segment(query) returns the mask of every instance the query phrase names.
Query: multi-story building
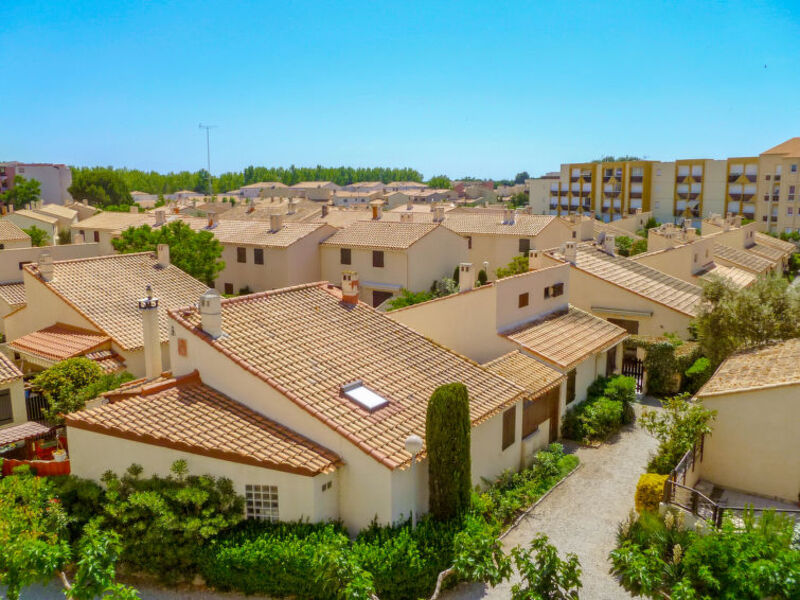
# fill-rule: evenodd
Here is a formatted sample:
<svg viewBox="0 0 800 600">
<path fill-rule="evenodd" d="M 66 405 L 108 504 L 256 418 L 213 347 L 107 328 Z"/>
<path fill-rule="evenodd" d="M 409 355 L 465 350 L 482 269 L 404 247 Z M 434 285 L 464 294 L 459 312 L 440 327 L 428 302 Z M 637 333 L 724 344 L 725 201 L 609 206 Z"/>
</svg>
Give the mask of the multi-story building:
<svg viewBox="0 0 800 600">
<path fill-rule="evenodd" d="M 72 176 L 71 169 L 63 164 L 35 163 L 24 163 L 13 161 L 9 162 L 0 162 L 0 193 L 4 193 L 14 187 L 14 178 L 18 176 L 39 181 L 41 192 L 40 198 L 43 202 L 63 205 L 73 202 L 68 190 L 72 183 Z"/>
<path fill-rule="evenodd" d="M 652 211 L 658 221 L 680 223 L 689 218 L 694 226 L 699 226 L 701 219 L 713 213 L 739 215 L 759 222 L 759 229 L 776 232 L 800 231 L 799 207 L 795 204 L 800 198 L 800 137 L 795 137 L 756 156 L 721 159 L 680 159 L 670 162 L 642 160 L 615 162 L 572 163 L 562 165 L 560 173 L 529 180 L 530 202 L 535 213 L 556 215 L 593 212 L 605 222 L 618 220 L 639 210 Z"/>
</svg>

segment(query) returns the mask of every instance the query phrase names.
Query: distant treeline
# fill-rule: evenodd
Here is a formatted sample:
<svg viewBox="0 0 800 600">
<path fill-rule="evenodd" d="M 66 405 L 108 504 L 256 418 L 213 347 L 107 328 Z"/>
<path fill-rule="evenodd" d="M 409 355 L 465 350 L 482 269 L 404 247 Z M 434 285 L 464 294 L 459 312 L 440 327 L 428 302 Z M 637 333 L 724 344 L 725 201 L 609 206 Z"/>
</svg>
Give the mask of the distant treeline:
<svg viewBox="0 0 800 600">
<path fill-rule="evenodd" d="M 225 172 L 213 178 L 214 193 L 222 193 L 254 183 L 268 181 L 277 181 L 290 186 L 303 181 L 330 181 L 339 185 L 344 185 L 364 181 L 380 181 L 387 183 L 394 181 L 422 181 L 422 173 L 410 168 L 386 168 L 382 167 L 368 168 L 336 167 L 259 167 L 249 166 L 240 172 Z M 73 180 L 80 180 L 88 184 L 97 178 L 105 183 L 110 179 L 120 180 L 128 191 L 138 191 L 155 194 L 168 194 L 181 190 L 189 190 L 204 192 L 208 189 L 208 172 L 204 169 L 194 172 L 184 171 L 164 174 L 152 171 L 148 172 L 133 169 L 106 167 L 73 167 Z"/>
</svg>

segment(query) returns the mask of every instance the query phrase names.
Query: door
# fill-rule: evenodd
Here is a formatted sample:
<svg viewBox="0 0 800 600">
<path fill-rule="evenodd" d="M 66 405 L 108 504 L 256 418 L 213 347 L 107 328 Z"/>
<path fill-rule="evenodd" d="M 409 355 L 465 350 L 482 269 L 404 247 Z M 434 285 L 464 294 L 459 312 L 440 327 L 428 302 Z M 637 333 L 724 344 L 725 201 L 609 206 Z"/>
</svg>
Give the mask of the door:
<svg viewBox="0 0 800 600">
<path fill-rule="evenodd" d="M 550 423 L 549 430 L 549 443 L 557 442 L 559 431 L 559 423 L 560 419 L 559 410 L 559 405 L 560 387 L 557 387 L 549 392 L 547 397 L 549 411 L 548 409 Z"/>
</svg>

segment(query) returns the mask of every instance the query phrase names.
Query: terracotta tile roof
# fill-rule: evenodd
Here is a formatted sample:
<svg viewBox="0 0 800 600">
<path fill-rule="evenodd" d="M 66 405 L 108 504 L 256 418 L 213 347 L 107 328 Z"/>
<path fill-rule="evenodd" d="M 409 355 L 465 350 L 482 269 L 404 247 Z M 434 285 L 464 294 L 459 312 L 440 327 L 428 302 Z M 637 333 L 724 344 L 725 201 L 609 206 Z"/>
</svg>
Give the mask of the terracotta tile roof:
<svg viewBox="0 0 800 600">
<path fill-rule="evenodd" d="M 732 355 L 723 362 L 712 377 L 696 395 L 702 397 L 729 393 L 742 392 L 750 390 L 800 384 L 800 338 L 797 338 L 741 351 Z"/>
<path fill-rule="evenodd" d="M 49 203 L 41 205 L 41 208 L 35 209 L 39 212 L 46 213 L 47 215 L 65 219 L 72 219 L 76 218 L 78 214 L 77 211 L 62 205 Z"/>
<path fill-rule="evenodd" d="M 77 356 L 83 355 L 110 343 L 111 338 L 105 334 L 83 329 L 60 323 L 56 323 L 55 325 L 33 332 L 9 342 L 9 346 L 16 350 L 40 356 L 50 360 L 58 361 Z"/>
<path fill-rule="evenodd" d="M 787 241 L 759 232 L 755 232 L 755 241 L 759 244 L 770 246 L 783 250 L 787 255 L 798 251 L 798 247 L 793 242 Z"/>
<path fill-rule="evenodd" d="M 237 244 L 273 247 L 287 247 L 315 232 L 326 225 L 319 223 L 293 222 L 285 222 L 279 231 L 271 232 L 269 221 L 254 221 L 220 220 L 215 228 L 209 229 L 219 241 L 225 244 Z"/>
<path fill-rule="evenodd" d="M 9 382 L 22 377 L 23 373 L 16 366 L 11 359 L 1 352 L 0 353 L 0 384 Z"/>
<path fill-rule="evenodd" d="M 780 262 L 783 258 L 789 254 L 777 247 L 759 242 L 758 241 L 746 250 L 769 260 L 774 263 Z"/>
<path fill-rule="evenodd" d="M 520 385 L 533 395 L 539 395 L 560 384 L 566 378 L 563 374 L 547 366 L 541 362 L 519 351 L 513 351 L 507 354 L 488 362 L 483 365 L 488 370 L 500 376 L 510 380 Z"/>
<path fill-rule="evenodd" d="M 53 428 L 36 421 L 30 421 L 17 425 L 0 429 L 0 447 L 20 441 L 41 437 L 49 433 Z"/>
<path fill-rule="evenodd" d="M 241 189 L 268 189 L 287 188 L 288 186 L 280 182 L 271 181 L 273 182 L 259 182 L 247 185 L 241 187 Z"/>
<path fill-rule="evenodd" d="M 732 263 L 736 266 L 758 274 L 766 272 L 773 267 L 774 262 L 748 250 L 737 249 L 718 243 L 714 243 L 714 256 L 721 260 Z"/>
<path fill-rule="evenodd" d="M 0 219 L 0 242 L 21 241 L 30 240 L 30 236 L 21 229 L 21 228 L 11 221 L 4 219 Z"/>
<path fill-rule="evenodd" d="M 144 443 L 163 446 L 205 456 L 309 476 L 331 471 L 341 464 L 340 458 L 330 451 L 203 384 L 196 372 L 186 376 L 128 388 L 128 394 L 108 394 L 109 404 L 69 414 L 65 418 L 67 427 L 83 429 Z"/>
<path fill-rule="evenodd" d="M 551 215 L 538 215 L 516 214 L 514 224 L 504 224 L 502 213 L 479 214 L 451 211 L 445 215 L 443 224 L 448 228 L 462 235 L 478 234 L 535 237 L 547 226 L 558 218 Z"/>
<path fill-rule="evenodd" d="M 20 306 L 25 304 L 26 300 L 24 283 L 17 283 L 14 282 L 10 283 L 0 283 L 0 296 L 5 302 L 11 306 Z"/>
<path fill-rule="evenodd" d="M 795 157 L 800 158 L 800 137 L 794 137 L 782 143 L 763 152 L 762 155 L 768 154 L 769 155 L 782 155 L 788 157 Z"/>
<path fill-rule="evenodd" d="M 142 347 L 142 326 L 137 301 L 144 295 L 145 287 L 152 284 L 154 295 L 160 299 L 159 315 L 161 342 L 168 341 L 167 309 L 194 303 L 209 288 L 172 264 L 164 268 L 159 267 L 154 252 L 139 253 L 105 256 L 65 261 L 54 261 L 54 276 L 51 281 L 43 283 L 115 341 L 124 350 L 134 350 Z M 28 264 L 23 268 L 40 279 L 37 264 Z"/>
<path fill-rule="evenodd" d="M 424 437 L 427 401 L 435 389 L 442 384 L 459 381 L 468 387 L 471 402 L 470 413 L 473 424 L 481 423 L 525 394 L 522 388 L 485 370 L 477 364 L 433 342 L 362 303 L 353 306 L 342 303 L 336 289 L 328 284 L 309 284 L 222 301 L 222 327 L 225 335 L 213 340 L 200 330 L 200 319 L 195 308 L 170 311 L 175 320 L 242 367 L 256 376 L 389 468 L 404 467 L 411 459 L 403 445 L 410 432 Z M 341 394 L 342 386 L 357 380 L 387 400 L 387 405 L 371 413 Z"/>
<path fill-rule="evenodd" d="M 605 350 L 629 336 L 625 330 L 605 320 L 571 306 L 567 311 L 562 311 L 548 315 L 544 318 L 525 325 L 503 334 L 526 350 L 565 370 L 570 369 L 591 355 Z"/>
<path fill-rule="evenodd" d="M 328 181 L 303 181 L 305 182 L 300 182 L 289 187 L 297 189 L 315 189 L 320 188 L 327 185 L 331 185 L 332 182 Z"/>
<path fill-rule="evenodd" d="M 32 219 L 47 223 L 51 225 L 55 225 L 58 223 L 58 219 L 54 216 L 47 215 L 36 212 L 32 210 L 25 209 L 16 210 L 13 214 L 23 216 Z"/>
<path fill-rule="evenodd" d="M 105 373 L 116 373 L 124 371 L 126 367 L 126 365 L 122 357 L 120 356 L 112 350 L 101 350 L 99 351 L 91 352 L 84 355 L 87 358 L 97 363 Z"/>
<path fill-rule="evenodd" d="M 130 227 L 138 227 L 145 224 L 155 228 L 156 218 L 155 212 L 142 212 L 138 213 L 103 211 L 72 225 L 72 230 L 88 229 L 92 230 L 96 229 L 116 233 L 122 232 Z M 181 215 L 170 213 L 164 209 L 156 209 L 165 211 L 165 219 L 167 223 L 177 220 L 183 221 L 194 230 L 204 229 L 208 224 L 208 219 L 204 218 Z"/>
<path fill-rule="evenodd" d="M 648 299 L 690 316 L 695 316 L 701 299 L 701 288 L 638 262 L 621 256 L 612 256 L 600 248 L 591 244 L 577 244 L 576 263 L 573 267 Z M 563 252 L 553 250 L 550 254 L 563 260 Z"/>
<path fill-rule="evenodd" d="M 357 221 L 337 232 L 323 242 L 322 246 L 332 246 L 339 247 L 346 246 L 371 248 L 406 249 L 423 237 L 432 232 L 438 225 L 433 223 L 408 223 L 368 220 L 370 221 Z"/>
<path fill-rule="evenodd" d="M 593 233 L 596 238 L 599 233 L 610 233 L 618 237 L 623 236 L 628 237 L 635 241 L 645 239 L 647 239 L 637 234 L 618 227 L 613 224 L 613 222 L 607 223 L 594 219 L 593 222 Z"/>
<path fill-rule="evenodd" d="M 738 287 L 743 288 L 747 287 L 757 280 L 757 274 L 736 267 L 717 264 L 700 277 L 702 280 L 709 280 L 715 276 L 719 276 L 725 278 L 731 283 Z"/>
</svg>

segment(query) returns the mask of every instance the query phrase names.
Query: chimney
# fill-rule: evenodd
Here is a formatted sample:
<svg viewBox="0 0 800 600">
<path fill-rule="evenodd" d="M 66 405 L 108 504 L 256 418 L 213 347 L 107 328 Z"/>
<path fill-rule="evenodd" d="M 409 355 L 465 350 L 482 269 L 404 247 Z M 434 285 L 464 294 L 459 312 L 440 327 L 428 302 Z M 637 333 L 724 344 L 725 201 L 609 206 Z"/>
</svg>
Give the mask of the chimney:
<svg viewBox="0 0 800 600">
<path fill-rule="evenodd" d="M 165 268 L 170 265 L 170 248 L 168 244 L 161 243 L 157 245 L 157 256 L 158 266 L 161 268 Z"/>
<path fill-rule="evenodd" d="M 248 204 L 246 212 L 249 214 L 254 212 L 255 208 L 253 197 L 248 199 Z"/>
<path fill-rule="evenodd" d="M 72 234 L 72 244 L 83 244 L 85 240 L 84 239 L 84 235 L 78 232 Z"/>
<path fill-rule="evenodd" d="M 342 294 L 342 301 L 345 303 L 354 305 L 359 303 L 359 282 L 357 272 L 350 270 L 342 271 L 342 280 L 341 284 Z"/>
<path fill-rule="evenodd" d="M 459 292 L 463 292 L 470 291 L 474 286 L 474 282 L 475 278 L 473 272 L 473 263 L 463 262 L 459 266 Z"/>
<path fill-rule="evenodd" d="M 515 221 L 515 213 L 513 209 L 504 209 L 503 218 L 503 224 L 508 225 L 513 225 Z"/>
<path fill-rule="evenodd" d="M 274 233 L 280 230 L 283 226 L 283 215 L 279 214 L 270 214 L 270 231 Z"/>
<path fill-rule="evenodd" d="M 221 299 L 220 293 L 213 289 L 209 289 L 199 298 L 199 311 L 201 319 L 201 329 L 207 334 L 214 339 L 219 338 L 222 334 Z"/>
<path fill-rule="evenodd" d="M 400 216 L 400 222 L 409 223 L 413 222 L 413 213 L 401 213 Z"/>
<path fill-rule="evenodd" d="M 218 215 L 213 212 L 208 214 L 208 228 L 213 228 L 217 226 L 218 224 Z"/>
<path fill-rule="evenodd" d="M 444 222 L 444 207 L 438 205 L 433 208 L 434 216 L 434 222 L 439 223 Z"/>
<path fill-rule="evenodd" d="M 151 285 L 146 285 L 146 296 L 138 301 L 138 306 L 142 319 L 142 330 L 146 379 L 151 380 L 159 377 L 162 371 L 162 363 L 158 305 L 159 307 L 159 299 L 154 297 Z"/>
<path fill-rule="evenodd" d="M 380 203 L 376 202 L 371 204 L 372 216 L 372 220 L 380 220 L 382 217 L 382 207 Z"/>
<path fill-rule="evenodd" d="M 410 196 L 407 201 L 406 210 L 411 211 L 413 210 L 413 200 Z"/>
<path fill-rule="evenodd" d="M 8 210 L 9 214 L 14 212 L 14 206 L 15 205 L 11 204 L 8 206 Z"/>
<path fill-rule="evenodd" d="M 568 240 L 565 244 L 564 253 L 564 259 L 571 264 L 575 265 L 577 258 L 577 252 L 576 243 Z"/>
<path fill-rule="evenodd" d="M 322 205 L 321 210 L 322 211 L 321 215 L 323 218 L 327 217 L 327 216 L 329 212 L 329 207 L 327 203 Z"/>
<path fill-rule="evenodd" d="M 607 233 L 604 240 L 603 245 L 605 252 L 612 256 L 616 255 L 615 254 L 615 235 Z"/>
<path fill-rule="evenodd" d="M 528 254 L 529 266 L 528 271 L 534 271 L 542 267 L 541 262 L 541 252 L 538 250 L 529 250 Z"/>
<path fill-rule="evenodd" d="M 46 251 L 39 254 L 38 269 L 41 276 L 44 281 L 48 282 L 52 280 L 54 276 L 54 265 L 51 253 Z"/>
<path fill-rule="evenodd" d="M 155 213 L 155 225 L 156 227 L 163 226 L 165 223 L 165 211 L 163 210 L 156 210 Z"/>
<path fill-rule="evenodd" d="M 84 206 L 88 206 L 89 205 L 88 200 L 89 199 L 84 199 L 83 198 L 82 203 Z"/>
<path fill-rule="evenodd" d="M 138 205 L 134 205 L 136 204 L 130 206 L 130 213 L 137 214 L 138 214 L 139 210 L 139 209 Z"/>
<path fill-rule="evenodd" d="M 697 232 L 696 228 L 692 227 L 688 227 L 686 230 L 686 234 L 685 237 L 687 242 L 691 242 L 695 241 Z"/>
<path fill-rule="evenodd" d="M 176 203 L 176 205 L 173 208 L 173 213 L 175 214 L 179 214 L 180 212 L 180 210 Z"/>
<path fill-rule="evenodd" d="M 288 202 L 288 207 L 287 214 L 291 215 L 295 214 L 296 210 L 297 200 L 290 198 Z"/>
<path fill-rule="evenodd" d="M 733 218 L 733 223 L 734 227 L 738 227 L 736 228 L 742 227 L 742 215 L 738 214 Z"/>
</svg>

